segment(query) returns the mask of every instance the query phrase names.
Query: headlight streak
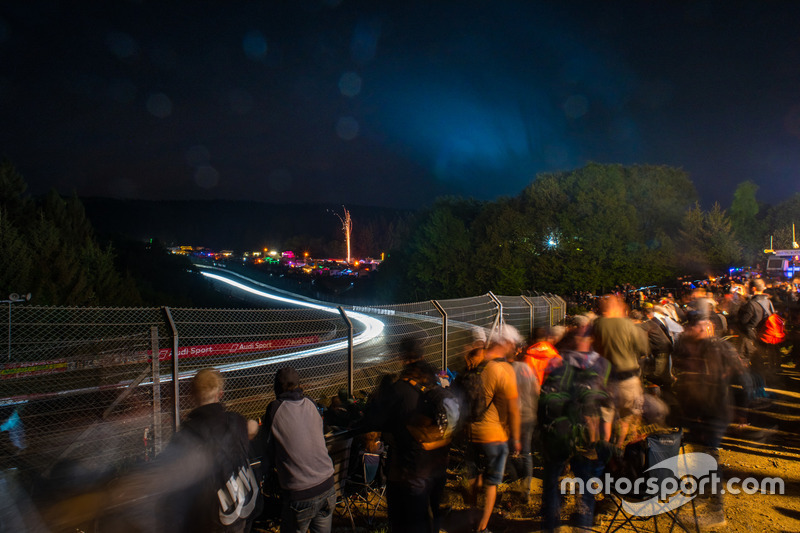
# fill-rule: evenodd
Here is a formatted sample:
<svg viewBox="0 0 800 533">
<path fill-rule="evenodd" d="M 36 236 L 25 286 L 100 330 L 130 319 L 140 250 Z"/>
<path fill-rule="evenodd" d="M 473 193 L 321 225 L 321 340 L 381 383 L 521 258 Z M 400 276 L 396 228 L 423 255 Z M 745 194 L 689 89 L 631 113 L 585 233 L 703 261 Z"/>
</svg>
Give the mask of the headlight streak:
<svg viewBox="0 0 800 533">
<path fill-rule="evenodd" d="M 348 341 L 342 341 L 333 344 L 285 354 L 278 356 L 272 356 L 251 361 L 227 364 L 215 367 L 222 372 L 229 372 L 249 369 L 269 364 L 281 363 L 348 348 Z M 339 314 L 338 308 L 313 303 L 308 301 L 289 298 L 265 292 L 238 282 L 224 276 L 203 271 L 203 275 L 207 277 L 260 297 L 334 314 Z M 356 346 L 369 341 L 383 334 L 384 324 L 380 320 L 357 312 L 350 311 L 346 313 L 349 319 L 359 322 L 365 330 L 353 337 L 353 345 Z M 186 379 L 194 375 L 195 371 L 180 372 L 179 379 Z M 161 381 L 171 381 L 171 377 L 164 376 Z"/>
</svg>

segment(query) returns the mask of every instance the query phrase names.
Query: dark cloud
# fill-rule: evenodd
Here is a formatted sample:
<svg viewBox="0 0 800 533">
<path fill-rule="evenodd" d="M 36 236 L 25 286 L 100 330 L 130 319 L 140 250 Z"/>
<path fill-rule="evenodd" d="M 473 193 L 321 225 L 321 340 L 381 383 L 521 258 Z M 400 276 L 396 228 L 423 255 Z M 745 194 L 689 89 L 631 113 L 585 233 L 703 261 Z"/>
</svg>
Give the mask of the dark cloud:
<svg viewBox="0 0 800 533">
<path fill-rule="evenodd" d="M 728 203 L 735 183 L 750 179 L 761 185 L 760 198 L 771 203 L 798 191 L 800 160 L 800 39 L 796 30 L 800 4 L 755 1 L 732 3 L 573 2 L 369 1 L 230 2 L 118 2 L 93 4 L 36 0 L 11 4 L 0 9 L 0 111 L 0 151 L 19 167 L 36 193 L 52 187 L 81 195 L 139 198 L 209 198 L 296 202 L 320 201 L 408 207 L 421 205 L 444 193 L 489 199 L 519 192 L 538 172 L 573 169 L 590 161 L 673 165 L 688 170 L 704 201 Z"/>
</svg>

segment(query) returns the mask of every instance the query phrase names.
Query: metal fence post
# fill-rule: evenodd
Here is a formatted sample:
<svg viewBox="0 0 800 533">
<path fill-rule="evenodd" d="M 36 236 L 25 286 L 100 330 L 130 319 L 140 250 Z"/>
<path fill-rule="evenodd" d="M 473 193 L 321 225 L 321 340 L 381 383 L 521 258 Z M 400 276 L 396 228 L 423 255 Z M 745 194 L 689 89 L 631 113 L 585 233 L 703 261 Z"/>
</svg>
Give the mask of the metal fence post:
<svg viewBox="0 0 800 533">
<path fill-rule="evenodd" d="M 550 295 L 557 304 L 556 309 L 558 309 L 558 320 L 559 324 L 564 322 L 567 317 L 567 308 L 566 303 L 562 297 L 551 293 Z"/>
<path fill-rule="evenodd" d="M 173 396 L 173 431 L 177 432 L 180 425 L 180 412 L 179 371 L 178 350 L 179 344 L 179 340 L 177 328 L 168 307 L 163 308 L 167 320 L 167 324 L 171 332 L 172 340 L 172 374 Z"/>
<path fill-rule="evenodd" d="M 555 325 L 554 314 L 554 306 L 553 302 L 550 297 L 550 296 L 549 292 L 547 296 L 543 296 L 547 302 L 548 303 L 549 317 L 549 326 L 552 327 Z"/>
<path fill-rule="evenodd" d="M 153 429 L 154 455 L 159 455 L 161 448 L 161 397 L 160 374 L 160 357 L 158 337 L 158 326 L 151 326 L 151 354 L 152 371 L 153 393 Z"/>
<path fill-rule="evenodd" d="M 354 390 L 354 355 L 353 332 L 353 328 L 352 323 L 346 314 L 345 310 L 339 305 L 338 309 L 348 328 L 348 362 L 347 377 L 348 397 L 352 397 Z"/>
<path fill-rule="evenodd" d="M 491 338 L 498 329 L 503 322 L 503 308 L 502 304 L 498 298 L 490 291 L 487 294 L 491 300 L 495 302 L 498 307 L 498 312 L 496 317 L 494 323 L 490 337 L 487 341 L 487 346 Z"/>
<path fill-rule="evenodd" d="M 522 300 L 527 303 L 529 307 L 529 338 L 532 342 L 534 338 L 534 306 L 532 302 L 525 296 L 521 295 Z"/>
<path fill-rule="evenodd" d="M 440 313 L 442 316 L 442 369 L 445 370 L 449 367 L 447 365 L 448 361 L 447 343 L 448 341 L 447 328 L 447 314 L 443 307 L 435 300 L 431 300 L 431 302 L 434 306 Z"/>
</svg>

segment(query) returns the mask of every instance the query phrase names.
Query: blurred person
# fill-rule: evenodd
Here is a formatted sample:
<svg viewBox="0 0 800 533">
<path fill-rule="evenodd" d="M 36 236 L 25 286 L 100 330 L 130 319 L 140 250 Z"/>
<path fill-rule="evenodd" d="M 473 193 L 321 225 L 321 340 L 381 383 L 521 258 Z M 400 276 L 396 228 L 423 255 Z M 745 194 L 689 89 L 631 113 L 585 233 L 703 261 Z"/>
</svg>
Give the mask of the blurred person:
<svg viewBox="0 0 800 533">
<path fill-rule="evenodd" d="M 659 303 L 664 307 L 668 316 L 677 323 L 680 324 L 684 322 L 686 318 L 685 316 L 685 312 L 678 303 L 676 303 L 672 293 L 667 293 L 664 298 L 663 297 Z"/>
<path fill-rule="evenodd" d="M 594 322 L 594 347 L 600 355 L 611 363 L 611 375 L 609 387 L 614 398 L 619 421 L 618 445 L 622 445 L 627 437 L 630 425 L 637 425 L 641 413 L 643 398 L 643 391 L 640 375 L 639 359 L 648 353 L 648 341 L 644 332 L 625 316 L 625 307 L 620 298 L 614 295 L 608 295 L 600 300 L 600 317 Z"/>
<path fill-rule="evenodd" d="M 739 310 L 746 300 L 744 296 L 744 290 L 743 286 L 735 283 L 731 283 L 728 293 L 724 295 L 719 305 L 719 310 L 728 317 L 730 322 L 735 322 L 738 315 Z M 729 324 L 732 326 L 735 324 Z"/>
<path fill-rule="evenodd" d="M 387 500 L 389 521 L 392 532 L 427 532 L 438 533 L 441 514 L 440 505 L 446 483 L 446 472 L 448 461 L 449 445 L 427 451 L 408 429 L 423 409 L 423 389 L 436 386 L 437 378 L 435 368 L 424 360 L 422 346 L 418 339 L 407 337 L 401 341 L 400 358 L 403 366 L 398 378 L 390 383 L 384 383 L 368 407 L 362 425 L 365 429 L 381 431 L 387 445 Z"/>
<path fill-rule="evenodd" d="M 742 332 L 742 338 L 741 353 L 750 363 L 755 378 L 760 382 L 756 386 L 756 394 L 760 396 L 766 396 L 765 388 L 767 379 L 773 379 L 780 366 L 779 351 L 775 345 L 764 343 L 759 337 L 759 327 L 770 314 L 774 313 L 774 307 L 765 293 L 766 285 L 763 279 L 757 278 L 750 281 L 751 298 L 740 309 L 738 315 L 738 324 Z"/>
<path fill-rule="evenodd" d="M 303 394 L 298 373 L 293 367 L 283 367 L 275 374 L 274 385 L 275 399 L 268 405 L 263 419 L 262 438 L 265 447 L 263 457 L 267 464 L 274 466 L 281 491 L 282 507 L 280 533 L 299 532 L 325 533 L 331 531 L 336 499 L 334 484 L 334 467 L 327 450 L 323 428 L 323 421 L 315 402 Z"/>
<path fill-rule="evenodd" d="M 533 458 L 532 449 L 540 389 L 540 383 L 535 373 L 525 361 L 526 355 L 522 350 L 518 350 L 511 364 L 516 376 L 520 410 L 520 434 L 521 448 L 519 457 L 521 492 L 522 500 L 527 503 L 530 501 L 530 494 L 533 472 Z M 513 442 L 509 445 L 513 450 Z"/>
<path fill-rule="evenodd" d="M 544 459 L 543 490 L 543 526 L 545 531 L 553 531 L 559 526 L 562 495 L 559 486 L 559 480 L 568 463 L 576 477 L 583 480 L 587 488 L 589 479 L 600 477 L 610 456 L 610 443 L 615 412 L 613 399 L 608 389 L 611 372 L 611 364 L 593 349 L 593 332 L 591 324 L 584 324 L 568 334 L 562 354 L 562 364 L 552 370 L 542 389 L 540 399 L 540 429 Z M 595 497 L 590 491 L 584 491 L 578 502 L 576 516 L 576 526 L 591 529 L 594 521 Z M 578 440 L 563 441 L 568 436 L 579 435 Z M 570 425 L 569 429 L 562 425 L 565 419 Z"/>
<path fill-rule="evenodd" d="M 241 415 L 226 410 L 221 401 L 224 391 L 224 379 L 219 371 L 213 368 L 206 368 L 197 372 L 191 383 L 191 397 L 196 406 L 189 414 L 162 454 L 142 468 L 129 473 L 114 482 L 103 495 L 104 514 L 101 531 L 150 531 L 208 533 L 239 533 L 248 531 L 258 511 L 259 497 L 259 485 L 250 466 L 248 423 Z"/>
<path fill-rule="evenodd" d="M 677 376 L 676 393 L 682 412 L 682 425 L 689 430 L 688 438 L 705 447 L 707 452 L 719 462 L 719 448 L 732 417 L 731 383 L 744 372 L 744 367 L 734 347 L 727 341 L 715 336 L 713 324 L 699 312 L 693 311 L 688 313 L 686 330 L 675 346 L 674 359 Z M 722 494 L 711 495 L 709 513 L 705 525 L 722 526 L 725 522 Z"/>
<path fill-rule="evenodd" d="M 483 354 L 475 354 L 469 364 L 478 365 L 485 359 L 486 363 L 480 374 L 480 378 L 487 407 L 480 419 L 469 424 L 467 431 L 468 438 L 466 460 L 471 489 L 470 503 L 477 511 L 479 491 L 483 493 L 484 500 L 476 531 L 488 533 L 488 525 L 497 495 L 497 486 L 502 482 L 510 447 L 513 454 L 518 454 L 522 448 L 520 437 L 520 411 L 516 378 L 513 367 L 506 361 L 513 357 L 521 340 L 519 333 L 513 326 L 505 324 L 500 329 L 496 337 L 492 339 Z"/>
<path fill-rule="evenodd" d="M 247 486 L 238 485 L 237 489 L 245 489 L 244 495 L 229 489 L 226 494 L 219 491 L 233 480 L 238 479 L 244 465 L 249 466 L 249 443 L 247 422 L 241 415 L 226 410 L 221 402 L 224 392 L 224 379 L 218 369 L 206 368 L 197 372 L 192 381 L 190 393 L 197 406 L 187 417 L 165 451 L 163 460 L 168 461 L 177 454 L 199 455 L 197 465 L 203 474 L 202 481 L 191 486 L 177 498 L 185 512 L 174 513 L 173 501 L 167 516 L 174 520 L 166 530 L 171 531 L 232 533 L 246 531 L 247 519 L 255 509 L 258 495 L 258 487 L 250 469 L 247 479 Z"/>
<path fill-rule="evenodd" d="M 674 344 L 673 334 L 667 322 L 668 318 L 663 307 L 651 305 L 644 307 L 646 320 L 642 322 L 642 327 L 648 336 L 649 354 L 649 364 L 645 376 L 649 381 L 657 385 L 663 390 L 667 391 L 671 386 L 673 380 L 671 355 L 673 350 Z"/>
<path fill-rule="evenodd" d="M 689 302 L 687 304 L 687 309 L 697 311 L 703 316 L 709 318 L 716 312 L 717 303 L 705 287 L 698 287 L 692 291 Z"/>
<path fill-rule="evenodd" d="M 652 304 L 649 302 L 644 302 L 642 309 L 632 309 L 628 314 L 628 318 L 635 324 L 640 325 L 645 319 L 645 314 L 643 311 L 644 307 L 649 305 L 652 309 Z"/>
<path fill-rule="evenodd" d="M 552 366 L 560 364 L 561 357 L 558 352 L 555 346 L 561 339 L 564 333 L 564 328 L 546 327 L 539 327 L 534 330 L 534 341 L 532 345 L 526 349 L 524 357 L 525 362 L 530 366 L 537 378 L 539 386 L 543 383 Z"/>
</svg>

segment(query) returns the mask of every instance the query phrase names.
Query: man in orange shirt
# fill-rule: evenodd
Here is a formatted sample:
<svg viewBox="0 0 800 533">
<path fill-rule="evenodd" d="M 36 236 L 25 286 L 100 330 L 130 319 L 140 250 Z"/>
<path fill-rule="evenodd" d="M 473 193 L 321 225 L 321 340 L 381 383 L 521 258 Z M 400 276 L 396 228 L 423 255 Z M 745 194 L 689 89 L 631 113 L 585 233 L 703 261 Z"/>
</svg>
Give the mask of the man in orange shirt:
<svg viewBox="0 0 800 533">
<path fill-rule="evenodd" d="M 485 497 L 481 516 L 476 529 L 479 533 L 488 531 L 487 527 L 496 499 L 497 485 L 502 482 L 510 445 L 514 454 L 518 454 L 521 449 L 520 434 L 520 414 L 516 376 L 513 368 L 507 361 L 514 356 L 517 346 L 522 340 L 517 330 L 509 325 L 502 325 L 497 335 L 491 341 L 483 356 L 487 362 L 480 374 L 487 407 L 479 419 L 470 423 L 468 430 L 467 460 L 468 476 L 471 481 L 472 493 L 472 505 L 477 508 L 478 492 L 482 487 Z"/>
<path fill-rule="evenodd" d="M 532 369 L 536 375 L 541 386 L 550 370 L 554 366 L 560 365 L 561 357 L 554 346 L 560 339 L 558 334 L 558 330 L 554 328 L 537 328 L 535 332 L 535 343 L 526 350 L 525 361 Z"/>
</svg>

